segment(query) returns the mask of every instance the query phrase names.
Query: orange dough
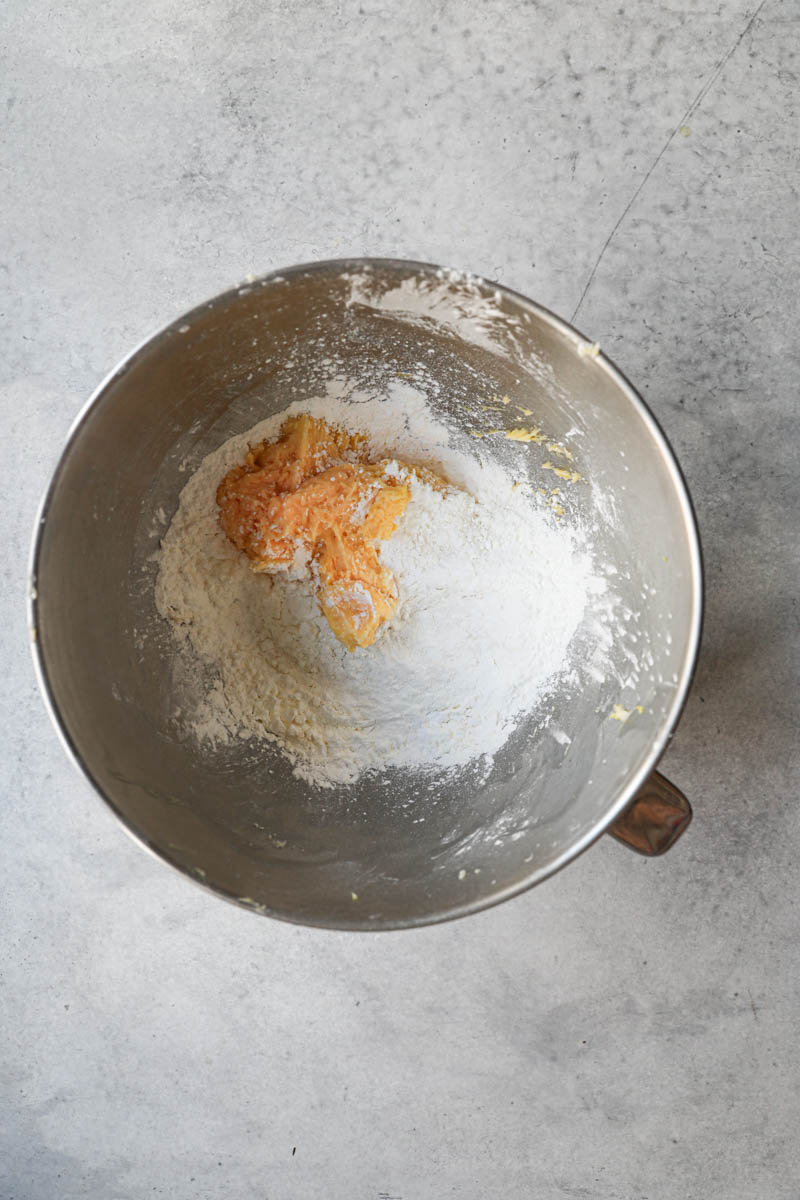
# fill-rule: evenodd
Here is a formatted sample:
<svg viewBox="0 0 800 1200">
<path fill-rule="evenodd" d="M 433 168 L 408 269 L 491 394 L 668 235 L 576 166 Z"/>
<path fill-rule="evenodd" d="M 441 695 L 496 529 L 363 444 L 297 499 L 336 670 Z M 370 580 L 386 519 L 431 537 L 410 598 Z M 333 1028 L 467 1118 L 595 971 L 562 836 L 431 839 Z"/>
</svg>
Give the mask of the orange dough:
<svg viewBox="0 0 800 1200">
<path fill-rule="evenodd" d="M 371 463 L 366 460 L 366 438 L 329 427 L 325 421 L 301 415 L 287 419 L 275 443 L 263 443 L 248 452 L 244 464 L 229 471 L 217 489 L 220 525 L 230 540 L 250 558 L 252 570 L 274 573 L 292 567 L 316 565 L 319 604 L 335 635 L 350 650 L 372 644 L 381 625 L 394 614 L 398 601 L 394 576 L 381 564 L 376 543 L 391 536 L 410 499 L 410 484 L 401 480 L 402 464 Z M 429 481 L 445 487 L 439 478 L 423 471 Z"/>
</svg>

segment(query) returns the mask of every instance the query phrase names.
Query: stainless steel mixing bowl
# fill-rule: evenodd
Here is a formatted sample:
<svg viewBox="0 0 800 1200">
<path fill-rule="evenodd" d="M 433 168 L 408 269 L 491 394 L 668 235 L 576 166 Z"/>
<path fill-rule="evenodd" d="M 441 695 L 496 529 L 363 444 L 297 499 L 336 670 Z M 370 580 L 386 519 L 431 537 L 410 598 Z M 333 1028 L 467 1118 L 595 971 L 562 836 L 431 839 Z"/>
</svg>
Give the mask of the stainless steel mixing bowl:
<svg viewBox="0 0 800 1200">
<path fill-rule="evenodd" d="M 130 833 L 162 859 L 225 898 L 273 916 L 326 927 L 383 929 L 424 924 L 479 910 L 545 880 L 609 829 L 646 853 L 660 853 L 686 825 L 691 811 L 654 770 L 684 703 L 697 651 L 701 624 L 701 561 L 696 526 L 685 484 L 664 436 L 641 399 L 611 362 L 556 316 L 505 288 L 423 264 L 380 260 L 350 260 L 296 267 L 240 286 L 195 309 L 141 345 L 103 382 L 76 421 L 41 508 L 32 553 L 29 608 L 34 656 L 44 697 L 68 752 Z M 210 449 L 302 396 L 315 395 L 335 373 L 381 393 L 391 379 L 412 377 L 426 386 L 434 409 L 461 434 L 468 452 L 480 445 L 550 492 L 558 480 L 543 470 L 547 444 L 505 439 L 502 432 L 523 424 L 522 407 L 550 439 L 571 445 L 583 484 L 561 490 L 568 513 L 594 523 L 600 553 L 616 566 L 624 613 L 612 647 L 612 669 L 550 698 L 546 711 L 521 724 L 482 783 L 468 773 L 447 782 L 390 771 L 346 789 L 316 791 L 295 778 L 278 753 L 260 743 L 200 750 L 175 717 L 176 659 L 170 634 L 153 609 L 154 551 L 189 474 Z M 628 680 L 632 649 L 644 663 L 635 686 Z"/>
</svg>

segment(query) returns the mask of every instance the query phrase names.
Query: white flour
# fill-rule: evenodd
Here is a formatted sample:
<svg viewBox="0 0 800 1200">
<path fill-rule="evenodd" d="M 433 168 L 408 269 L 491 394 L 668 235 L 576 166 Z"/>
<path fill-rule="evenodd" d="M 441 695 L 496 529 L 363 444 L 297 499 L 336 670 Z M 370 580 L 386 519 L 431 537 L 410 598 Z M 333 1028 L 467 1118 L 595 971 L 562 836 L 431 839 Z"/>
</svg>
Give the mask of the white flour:
<svg viewBox="0 0 800 1200">
<path fill-rule="evenodd" d="M 163 541 L 156 590 L 156 604 L 217 680 L 197 702 L 191 725 L 198 739 L 220 742 L 256 734 L 277 742 L 302 777 L 320 786 L 352 782 L 364 772 L 392 766 L 413 769 L 454 769 L 481 758 L 487 767 L 521 717 L 535 708 L 568 665 L 568 649 L 592 595 L 601 589 L 588 555 L 577 547 L 570 531 L 537 509 L 495 462 L 477 460 L 450 447 L 448 430 L 433 421 L 419 392 L 404 384 L 393 385 L 388 400 L 348 394 L 343 384 L 332 384 L 326 397 L 299 403 L 228 442 L 206 458 L 182 492 L 179 508 Z M 371 647 L 348 652 L 336 639 L 322 614 L 310 583 L 255 573 L 218 527 L 215 488 L 229 468 L 242 459 L 248 445 L 277 436 L 286 415 L 303 411 L 369 436 L 375 457 L 391 455 L 432 466 L 465 491 L 439 492 L 418 481 L 396 532 L 380 546 L 381 559 L 397 577 L 399 609 Z"/>
</svg>

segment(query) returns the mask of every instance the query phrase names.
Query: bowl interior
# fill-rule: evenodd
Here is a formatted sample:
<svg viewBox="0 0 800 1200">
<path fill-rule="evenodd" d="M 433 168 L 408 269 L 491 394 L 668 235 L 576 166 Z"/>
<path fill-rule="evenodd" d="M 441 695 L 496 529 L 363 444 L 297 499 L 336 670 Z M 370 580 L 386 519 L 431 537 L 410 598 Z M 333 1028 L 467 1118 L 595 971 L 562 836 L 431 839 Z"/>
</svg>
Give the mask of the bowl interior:
<svg viewBox="0 0 800 1200">
<path fill-rule="evenodd" d="M 103 386 L 77 424 L 50 488 L 34 555 L 36 653 L 52 709 L 74 756 L 129 829 L 160 856 L 229 898 L 280 917 L 334 927 L 382 927 L 418 924 L 478 908 L 542 878 L 585 846 L 624 803 L 665 743 L 687 683 L 696 647 L 699 601 L 699 564 L 695 531 L 685 490 L 658 428 L 611 364 L 582 350 L 579 336 L 522 298 L 479 281 L 412 264 L 351 262 L 297 268 L 230 292 L 176 322 L 133 354 Z M 562 490 L 567 519 L 591 522 L 598 551 L 612 567 L 620 604 L 611 634 L 612 670 L 558 695 L 514 733 L 485 782 L 469 769 L 449 781 L 389 772 L 349 788 L 314 790 L 294 776 L 278 753 L 259 742 L 201 751 L 174 716 L 182 675 L 170 633 L 154 608 L 155 551 L 182 487 L 207 452 L 298 398 L 317 395 L 334 375 L 380 395 L 395 378 L 412 378 L 470 454 L 478 447 L 503 459 L 520 477 L 553 489 L 546 443 L 509 441 L 501 431 L 533 424 L 572 450 L 583 484 Z M 633 713 L 625 722 L 610 718 L 616 704 Z"/>
</svg>

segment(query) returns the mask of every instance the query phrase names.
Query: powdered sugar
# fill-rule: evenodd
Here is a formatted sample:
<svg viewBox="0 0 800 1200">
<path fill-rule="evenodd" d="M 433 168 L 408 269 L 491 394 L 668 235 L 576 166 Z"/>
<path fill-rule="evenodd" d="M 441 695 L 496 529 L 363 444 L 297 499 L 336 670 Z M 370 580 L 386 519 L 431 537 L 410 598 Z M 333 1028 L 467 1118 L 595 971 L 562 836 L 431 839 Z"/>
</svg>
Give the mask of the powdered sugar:
<svg viewBox="0 0 800 1200">
<path fill-rule="evenodd" d="M 206 458 L 182 492 L 178 511 L 163 542 L 156 591 L 157 607 L 215 678 L 211 688 L 197 696 L 192 722 L 197 738 L 213 742 L 257 735 L 276 741 L 303 777 L 317 785 L 349 784 L 364 772 L 393 766 L 413 770 L 450 770 L 482 758 L 487 767 L 522 715 L 533 710 L 569 667 L 569 644 L 602 586 L 572 532 L 543 511 L 493 461 L 455 449 L 448 428 L 433 421 L 420 392 L 399 382 L 383 397 L 354 394 L 339 380 L 321 397 L 301 402 L 228 442 Z M 302 411 L 368 436 L 371 454 L 434 467 L 460 489 L 443 493 L 413 477 L 411 500 L 393 536 L 380 544 L 381 559 L 395 575 L 399 593 L 398 611 L 371 647 L 348 652 L 334 636 L 307 581 L 254 573 L 218 527 L 215 485 L 252 443 L 276 436 L 285 416 Z"/>
</svg>

